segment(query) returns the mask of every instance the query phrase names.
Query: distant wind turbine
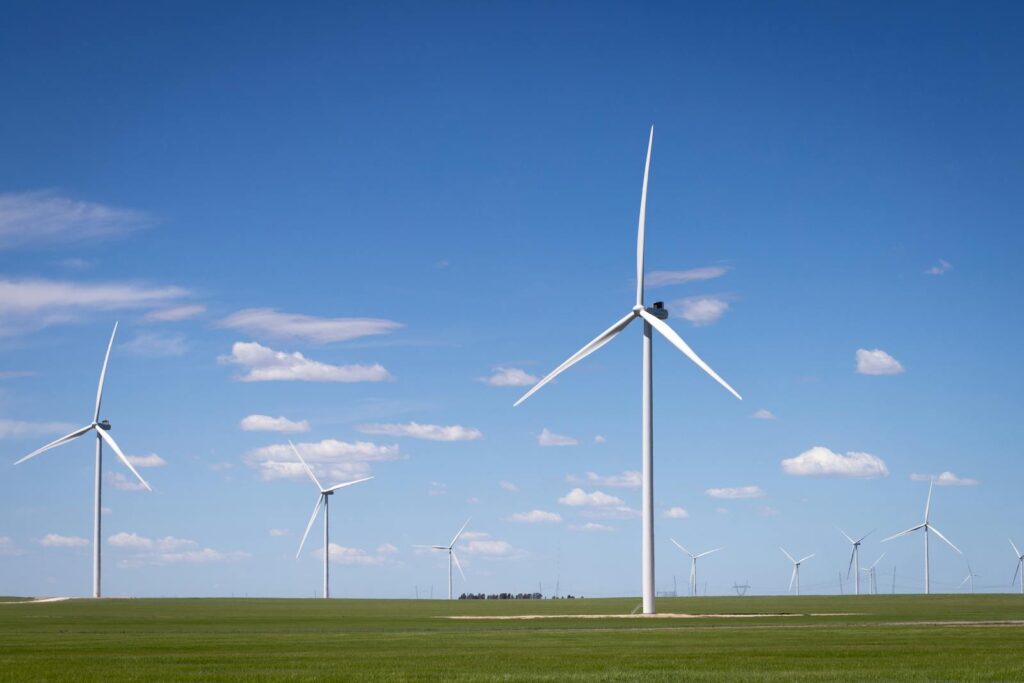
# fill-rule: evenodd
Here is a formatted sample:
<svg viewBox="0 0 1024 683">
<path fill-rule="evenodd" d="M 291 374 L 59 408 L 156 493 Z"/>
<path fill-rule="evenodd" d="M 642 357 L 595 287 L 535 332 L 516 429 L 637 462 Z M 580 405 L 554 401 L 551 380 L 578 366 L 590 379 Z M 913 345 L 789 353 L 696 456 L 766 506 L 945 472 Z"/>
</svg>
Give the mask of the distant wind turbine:
<svg viewBox="0 0 1024 683">
<path fill-rule="evenodd" d="M 859 560 L 859 549 L 862 542 L 865 538 L 873 532 L 868 533 L 856 540 L 852 538 L 839 528 L 840 533 L 852 544 L 852 550 L 848 570 L 847 579 L 849 579 L 851 570 L 855 570 L 855 594 L 860 595 L 860 580 L 859 573 L 860 569 Z"/>
<path fill-rule="evenodd" d="M 467 519 L 448 545 L 435 545 L 431 546 L 423 545 L 419 545 L 414 547 L 427 548 L 434 550 L 446 551 L 448 554 L 448 599 L 453 600 L 453 580 L 452 568 L 453 562 L 465 582 L 466 578 L 462 568 L 454 551 L 454 547 L 471 519 Z"/>
<path fill-rule="evenodd" d="M 933 532 L 956 552 L 962 555 L 962 552 L 953 544 L 936 528 L 929 522 L 930 506 L 934 483 L 934 478 L 930 483 L 928 496 L 925 511 L 924 522 L 887 538 L 881 542 L 886 542 L 922 529 L 924 530 L 925 557 L 925 594 L 930 594 L 930 569 L 929 546 L 929 531 Z"/>
<path fill-rule="evenodd" d="M 740 395 L 707 365 L 673 329 L 664 322 L 669 312 L 659 300 L 648 307 L 644 305 L 644 254 L 647 193 L 654 130 L 651 126 L 640 204 L 636 258 L 636 296 L 634 305 L 627 314 L 579 350 L 537 383 L 513 405 L 518 406 L 542 387 L 571 366 L 605 345 L 637 318 L 643 319 L 642 385 L 642 605 L 644 614 L 655 614 L 654 513 L 653 476 L 653 363 L 652 348 L 653 329 L 665 337 L 668 341 L 727 390 L 739 399 Z"/>
<path fill-rule="evenodd" d="M 335 485 L 329 488 L 324 488 L 292 442 L 288 441 L 292 450 L 302 464 L 309 477 L 319 490 L 317 501 L 308 523 L 296 554 L 296 559 L 300 556 L 304 543 L 317 516 L 322 505 L 324 511 L 323 572 L 323 599 L 330 598 L 329 575 L 329 498 L 337 490 L 372 479 L 372 476 Z"/>
<path fill-rule="evenodd" d="M 1011 585 L 1017 578 L 1019 574 L 1020 577 L 1020 590 L 1021 594 L 1024 594 L 1024 555 L 1016 547 L 1012 540 L 1009 541 L 1017 558 L 1017 565 L 1013 580 L 1011 580 Z"/>
<path fill-rule="evenodd" d="M 110 355 L 118 325 L 115 321 L 104 359 L 97 389 L 94 414 L 91 423 L 64 436 L 36 450 L 14 463 L 18 465 L 48 450 L 69 442 L 91 431 L 96 431 L 94 524 L 93 547 L 93 598 L 101 598 L 101 522 L 102 500 L 102 449 L 104 441 L 112 449 L 119 459 L 132 473 L 147 490 L 152 491 L 149 485 L 136 470 L 110 434 L 111 425 L 107 419 L 99 420 L 106 372 Z"/>
<path fill-rule="evenodd" d="M 816 555 L 814 553 L 796 561 L 785 549 L 780 546 L 780 549 L 784 554 L 793 564 L 793 570 L 788 591 L 793 591 L 794 580 L 795 580 L 796 590 L 796 595 L 800 596 L 800 576 L 799 572 L 801 564 Z"/>
<path fill-rule="evenodd" d="M 873 564 L 861 570 L 868 573 L 869 581 L 869 594 L 877 594 L 877 574 L 876 570 L 877 566 L 886 553 L 884 551 Z"/>
<path fill-rule="evenodd" d="M 968 569 L 968 573 L 965 577 L 960 584 L 960 588 L 961 587 L 969 582 L 970 591 L 973 595 L 974 591 L 974 578 L 980 575 L 973 572 L 969 562 L 967 562 Z"/>
<path fill-rule="evenodd" d="M 697 596 L 697 559 L 725 549 L 721 547 L 700 553 L 695 555 L 673 539 L 670 539 L 676 546 L 691 558 L 691 566 L 689 583 L 690 583 L 691 596 Z"/>
</svg>

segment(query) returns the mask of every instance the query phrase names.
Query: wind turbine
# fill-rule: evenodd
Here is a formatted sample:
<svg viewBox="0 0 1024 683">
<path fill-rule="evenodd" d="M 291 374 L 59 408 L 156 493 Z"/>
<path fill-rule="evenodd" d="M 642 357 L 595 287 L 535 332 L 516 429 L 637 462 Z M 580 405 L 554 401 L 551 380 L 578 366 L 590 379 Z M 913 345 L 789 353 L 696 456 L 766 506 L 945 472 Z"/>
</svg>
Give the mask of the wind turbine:
<svg viewBox="0 0 1024 683">
<path fill-rule="evenodd" d="M 870 594 L 877 594 L 877 577 L 876 568 L 878 564 L 885 555 L 887 553 L 883 552 L 873 564 L 861 570 L 868 573 L 869 579 L 869 588 Z"/>
<path fill-rule="evenodd" d="M 796 595 L 800 596 L 800 578 L 799 571 L 801 564 L 815 555 L 814 553 L 796 561 L 785 549 L 780 546 L 780 549 L 793 564 L 793 571 L 791 575 L 791 579 L 788 590 L 792 591 L 795 579 L 796 591 Z"/>
<path fill-rule="evenodd" d="M 323 578 L 323 599 L 330 598 L 329 583 L 329 498 L 337 490 L 372 479 L 372 476 L 343 483 L 325 489 L 318 480 L 293 443 L 289 439 L 289 444 L 294 453 L 302 464 L 309 477 L 319 490 L 317 501 L 308 523 L 296 554 L 297 559 L 300 555 L 305 541 L 322 506 L 324 511 L 323 550 L 324 555 Z"/>
<path fill-rule="evenodd" d="M 655 302 L 648 308 L 644 303 L 644 253 L 647 192 L 654 129 L 652 125 L 650 132 L 640 203 L 636 259 L 636 296 L 634 305 L 627 314 L 583 347 L 537 383 L 513 405 L 517 406 L 568 368 L 605 345 L 621 332 L 634 320 L 640 317 L 643 321 L 642 372 L 642 576 L 643 614 L 655 614 L 654 512 L 653 477 L 653 365 L 652 330 L 656 330 L 681 352 L 736 397 L 742 400 L 739 394 L 707 365 L 673 329 L 663 321 L 669 316 L 662 301 Z"/>
<path fill-rule="evenodd" d="M 962 552 L 954 545 L 936 528 L 929 522 L 930 506 L 934 483 L 934 478 L 930 483 L 928 496 L 926 504 L 924 522 L 918 525 L 882 540 L 885 542 L 913 532 L 922 529 L 924 530 L 925 557 L 925 594 L 930 594 L 930 572 L 929 549 L 929 531 L 933 532 L 956 552 L 962 555 Z"/>
<path fill-rule="evenodd" d="M 1017 548 L 1014 543 L 1010 540 L 1011 545 L 1017 558 L 1017 565 L 1013 580 L 1011 580 L 1011 586 L 1020 574 L 1020 590 L 1021 594 L 1024 594 L 1024 555 Z"/>
<path fill-rule="evenodd" d="M 855 594 L 860 595 L 860 582 L 859 573 L 860 569 L 859 560 L 859 549 L 862 542 L 865 538 L 873 532 L 868 533 L 856 540 L 852 538 L 839 528 L 840 533 L 851 543 L 852 549 L 848 571 L 847 579 L 849 579 L 851 570 L 856 569 L 855 578 Z"/>
<path fill-rule="evenodd" d="M 149 485 L 135 469 L 108 431 L 112 428 L 109 421 L 99 419 L 106 372 L 110 355 L 118 324 L 115 322 L 105 355 L 98 384 L 94 412 L 91 423 L 64 436 L 36 450 L 14 463 L 18 465 L 48 450 L 69 442 L 92 431 L 96 431 L 94 527 L 93 548 L 93 598 L 101 598 L 101 520 L 102 498 L 102 450 L 104 441 L 112 449 L 119 459 L 132 473 L 148 491 L 153 491 Z"/>
<path fill-rule="evenodd" d="M 691 596 L 697 596 L 697 559 L 724 549 L 722 547 L 700 553 L 695 555 L 673 539 L 670 539 L 678 548 L 688 555 L 691 559 L 690 582 Z"/>
<path fill-rule="evenodd" d="M 448 598 L 450 601 L 453 597 L 452 588 L 452 567 L 453 561 L 464 581 L 466 580 L 465 575 L 454 551 L 454 547 L 471 519 L 467 519 L 466 521 L 453 538 L 450 544 L 446 546 L 440 545 L 427 546 L 425 545 L 419 545 L 414 547 L 428 548 L 435 550 L 447 551 L 448 555 Z"/>
<path fill-rule="evenodd" d="M 967 565 L 968 567 L 968 573 L 961 583 L 960 587 L 969 582 L 971 595 L 974 593 L 974 585 L 973 580 L 978 574 L 974 573 L 968 561 Z"/>
</svg>

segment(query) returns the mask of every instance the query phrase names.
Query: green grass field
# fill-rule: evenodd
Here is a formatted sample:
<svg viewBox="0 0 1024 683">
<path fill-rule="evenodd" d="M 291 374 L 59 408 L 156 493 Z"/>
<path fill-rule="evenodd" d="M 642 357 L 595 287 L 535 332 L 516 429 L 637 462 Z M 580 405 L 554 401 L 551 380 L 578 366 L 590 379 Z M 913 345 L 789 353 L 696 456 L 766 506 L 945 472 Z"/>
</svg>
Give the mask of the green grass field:
<svg viewBox="0 0 1024 683">
<path fill-rule="evenodd" d="M 1024 597 L 1016 595 L 687 598 L 658 599 L 659 612 L 702 614 L 763 613 L 774 615 L 754 618 L 624 619 L 452 620 L 452 615 L 593 614 L 629 614 L 638 599 L 455 602 L 433 601 L 207 599 L 73 600 L 53 603 L 0 605 L 0 680 L 313 680 L 348 679 L 413 680 L 432 679 L 501 680 L 904 681 L 1024 681 Z"/>
</svg>

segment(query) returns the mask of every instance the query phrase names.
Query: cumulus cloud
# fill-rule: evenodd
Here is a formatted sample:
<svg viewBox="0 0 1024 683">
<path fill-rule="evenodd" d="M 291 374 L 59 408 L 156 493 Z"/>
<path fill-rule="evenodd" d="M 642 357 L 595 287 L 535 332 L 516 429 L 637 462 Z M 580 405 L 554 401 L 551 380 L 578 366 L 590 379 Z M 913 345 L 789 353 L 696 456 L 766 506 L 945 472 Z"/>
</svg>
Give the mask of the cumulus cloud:
<svg viewBox="0 0 1024 683">
<path fill-rule="evenodd" d="M 89 545 L 89 541 L 85 538 L 74 536 L 65 536 L 54 533 L 49 533 L 36 541 L 41 545 L 45 547 L 68 548 L 84 547 Z"/>
<path fill-rule="evenodd" d="M 729 303 L 721 296 L 706 295 L 689 297 L 675 301 L 670 305 L 670 309 L 679 316 L 697 326 L 704 326 L 712 324 L 722 317 L 729 308 Z"/>
<path fill-rule="evenodd" d="M 493 539 L 489 533 L 480 531 L 467 531 L 462 535 L 458 549 L 459 554 L 473 555 L 488 559 L 518 558 L 526 555 L 525 551 L 516 548 L 510 543 L 504 540 Z"/>
<path fill-rule="evenodd" d="M 816 446 L 794 457 L 782 460 L 782 468 L 785 473 L 796 476 L 829 476 L 853 478 L 872 478 L 888 476 L 889 472 L 885 462 L 879 457 L 863 452 L 848 452 L 844 455 L 836 453 L 825 447 Z"/>
<path fill-rule="evenodd" d="M 728 272 L 728 268 L 721 266 L 711 266 L 679 271 L 656 271 L 649 273 L 645 276 L 645 285 L 652 288 L 656 287 L 714 279 L 722 276 Z"/>
<path fill-rule="evenodd" d="M 153 311 L 143 316 L 143 320 L 147 322 L 175 322 L 192 318 L 200 315 L 206 311 L 206 307 L 198 304 L 188 304 L 162 308 Z"/>
<path fill-rule="evenodd" d="M 538 381 L 537 377 L 519 368 L 507 367 L 497 367 L 490 376 L 478 378 L 479 381 L 492 386 L 506 387 L 509 386 L 514 387 L 531 386 Z"/>
<path fill-rule="evenodd" d="M 0 250 L 16 248 L 66 244 L 119 236 L 150 225 L 153 221 L 142 212 L 71 199 L 50 191 L 30 191 L 17 193 L 0 193 Z"/>
<path fill-rule="evenodd" d="M 273 528 L 268 531 L 270 536 L 275 537 L 283 537 L 289 535 L 289 529 Z"/>
<path fill-rule="evenodd" d="M 366 434 L 416 438 L 427 440 L 450 442 L 476 440 L 482 438 L 482 434 L 478 429 L 466 427 L 459 425 L 441 426 L 411 422 L 406 424 L 365 424 L 358 427 L 359 431 Z"/>
<path fill-rule="evenodd" d="M 526 512 L 514 513 L 509 517 L 509 521 L 515 522 L 530 523 L 562 522 L 562 518 L 559 514 L 536 509 Z"/>
<path fill-rule="evenodd" d="M 154 453 L 146 455 L 126 455 L 126 457 L 131 464 L 137 468 L 145 468 L 162 467 L 167 465 L 167 463 L 162 457 Z"/>
<path fill-rule="evenodd" d="M 558 502 L 564 505 L 576 507 L 608 507 L 623 506 L 624 502 L 619 498 L 605 493 L 599 490 L 589 493 L 580 488 L 574 488 L 564 496 L 559 498 Z"/>
<path fill-rule="evenodd" d="M 124 491 L 141 491 L 145 490 L 145 486 L 134 477 L 129 478 L 128 476 L 120 472 L 107 472 L 104 477 L 106 481 L 116 489 Z"/>
<path fill-rule="evenodd" d="M 586 532 L 609 532 L 614 531 L 614 528 L 610 526 L 594 522 L 588 522 L 581 525 L 571 525 L 568 527 L 571 531 Z"/>
<path fill-rule="evenodd" d="M 606 443 L 606 439 L 607 438 L 602 435 L 595 435 L 594 440 L 594 444 L 598 445 Z"/>
<path fill-rule="evenodd" d="M 308 359 L 300 352 L 289 353 L 278 351 L 255 342 L 237 342 L 233 345 L 231 355 L 218 358 L 220 362 L 240 365 L 248 371 L 238 379 L 243 382 L 278 381 L 339 382 L 347 383 L 388 381 L 394 378 L 381 364 L 366 365 L 359 364 L 345 365 L 333 365 Z"/>
<path fill-rule="evenodd" d="M 368 336 L 389 334 L 401 328 L 402 324 L 390 320 L 367 318 L 324 318 L 306 315 L 285 313 L 269 308 L 256 308 L 242 310 L 232 314 L 220 322 L 221 327 L 240 330 L 254 335 L 291 340 L 298 340 L 319 344 L 345 341 Z"/>
<path fill-rule="evenodd" d="M 503 480 L 498 483 L 499 487 L 506 491 L 515 493 L 519 491 L 519 487 L 514 483 L 506 480 Z"/>
<path fill-rule="evenodd" d="M 572 437 L 556 434 L 544 427 L 538 438 L 538 444 L 545 447 L 554 446 L 573 446 L 578 444 L 578 440 Z"/>
<path fill-rule="evenodd" d="M 904 373 L 905 369 L 902 364 L 885 351 L 878 349 L 869 350 L 861 348 L 856 351 L 856 372 L 865 375 L 892 375 Z"/>
<path fill-rule="evenodd" d="M 240 426 L 243 431 L 266 431 L 292 433 L 307 432 L 310 428 L 308 421 L 304 420 L 294 421 L 281 416 L 275 417 L 257 414 L 253 414 L 247 416 L 240 421 Z"/>
<path fill-rule="evenodd" d="M 390 549 L 395 547 L 389 544 L 384 544 L 373 554 L 362 549 L 342 546 L 334 543 L 329 543 L 329 558 L 331 563 L 346 566 L 380 566 L 393 561 L 391 557 L 393 553 Z M 317 548 L 309 554 L 322 562 L 323 558 L 323 548 Z M 380 548 L 385 548 L 385 552 L 381 552 Z"/>
<path fill-rule="evenodd" d="M 921 474 L 917 473 L 911 474 L 910 479 L 917 481 L 934 481 L 935 485 L 944 486 L 973 486 L 979 484 L 979 480 L 972 478 L 960 477 L 949 471 L 945 471 L 937 475 Z"/>
<path fill-rule="evenodd" d="M 639 488 L 641 485 L 641 473 L 638 471 L 627 470 L 619 474 L 603 476 L 593 472 L 586 472 L 583 478 L 571 474 L 566 477 L 567 483 L 580 484 L 587 484 L 595 486 L 603 486 L 621 488 Z"/>
<path fill-rule="evenodd" d="M 777 419 L 775 415 L 770 411 L 766 409 L 759 409 L 752 414 L 753 419 L 766 420 L 773 420 Z"/>
<path fill-rule="evenodd" d="M 297 443 L 296 447 L 325 484 L 329 482 L 340 482 L 370 476 L 371 463 L 396 460 L 405 457 L 400 451 L 398 445 L 380 445 L 370 442 L 346 442 L 333 439 L 326 439 L 318 442 Z M 243 456 L 243 462 L 257 471 L 261 479 L 268 480 L 287 478 L 306 478 L 305 471 L 288 444 L 277 444 L 251 450 Z"/>
<path fill-rule="evenodd" d="M 688 511 L 681 507 L 676 506 L 668 509 L 663 512 L 663 517 L 673 519 L 684 519 L 689 517 Z"/>
<path fill-rule="evenodd" d="M 166 334 L 143 332 L 135 335 L 133 339 L 120 345 L 120 347 L 131 354 L 143 357 L 158 358 L 181 356 L 188 352 L 189 346 L 183 334 Z"/>
<path fill-rule="evenodd" d="M 107 539 L 109 545 L 129 554 L 118 561 L 119 567 L 134 568 L 150 565 L 161 565 L 187 563 L 212 563 L 238 561 L 250 557 L 248 553 L 238 551 L 224 552 L 209 548 L 200 548 L 198 543 L 192 540 L 167 536 L 156 539 L 145 537 L 133 532 L 118 532 Z"/>
<path fill-rule="evenodd" d="M 63 422 L 37 422 L 13 420 L 0 418 L 0 438 L 15 438 L 53 434 L 60 434 L 69 433 L 79 425 Z"/>
<path fill-rule="evenodd" d="M 946 260 L 940 259 L 938 263 L 924 271 L 927 274 L 935 276 L 940 276 L 953 269 L 952 264 Z"/>
<path fill-rule="evenodd" d="M 706 494 L 714 498 L 728 499 L 756 498 L 765 496 L 764 490 L 760 487 L 755 485 L 747 485 L 749 486 L 733 487 L 711 488 L 706 490 Z"/>
</svg>

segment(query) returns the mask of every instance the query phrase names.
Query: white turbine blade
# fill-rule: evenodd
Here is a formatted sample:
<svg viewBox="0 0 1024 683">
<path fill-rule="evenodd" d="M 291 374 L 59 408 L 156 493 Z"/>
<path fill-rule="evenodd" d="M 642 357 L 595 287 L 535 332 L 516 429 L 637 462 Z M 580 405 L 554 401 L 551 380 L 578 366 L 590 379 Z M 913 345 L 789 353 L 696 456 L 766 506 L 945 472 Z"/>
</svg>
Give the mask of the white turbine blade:
<svg viewBox="0 0 1024 683">
<path fill-rule="evenodd" d="M 876 560 L 868 569 L 869 571 L 874 569 L 878 564 L 884 557 L 887 554 L 883 552 Z"/>
<path fill-rule="evenodd" d="M 794 562 L 793 570 L 791 574 L 791 579 L 789 585 L 788 591 L 792 591 L 793 586 L 797 573 L 797 566 Z"/>
<path fill-rule="evenodd" d="M 1024 565 L 1024 560 L 1018 557 L 1018 560 L 1014 576 L 1010 583 L 1011 585 L 1015 583 L 1019 574 L 1021 570 L 1022 565 Z"/>
<path fill-rule="evenodd" d="M 322 486 L 311 469 L 308 465 L 292 442 L 289 440 L 289 445 L 302 464 L 311 479 L 321 492 L 325 491 Z"/>
<path fill-rule="evenodd" d="M 693 362 L 737 398 L 742 400 L 741 396 L 723 379 L 700 358 L 670 326 L 645 310 L 641 309 L 638 314 L 667 339 L 672 344 Z"/>
<path fill-rule="evenodd" d="M 929 525 L 929 529 L 937 535 L 946 543 L 959 554 L 964 554 L 936 528 L 932 525 Z"/>
<path fill-rule="evenodd" d="M 466 521 L 457 533 L 453 538 L 451 544 L 448 546 L 453 548 L 458 539 L 461 535 L 468 524 L 471 518 L 466 520 Z"/>
<path fill-rule="evenodd" d="M 449 550 L 449 547 L 445 546 L 438 546 L 434 545 L 436 546 L 421 546 L 424 547 L 431 547 L 432 549 L 439 550 L 445 550 L 445 551 Z"/>
<path fill-rule="evenodd" d="M 123 464 L 128 468 L 147 490 L 152 491 L 150 486 L 141 476 L 127 458 L 112 437 L 103 428 L 97 428 L 97 432 L 100 436 L 114 451 Z"/>
<path fill-rule="evenodd" d="M 620 332 L 635 318 L 637 314 L 631 312 L 615 323 L 583 347 L 536 384 L 514 403 L 514 407 L 519 405 L 562 372 L 600 348 L 611 340 Z"/>
<path fill-rule="evenodd" d="M 1008 539 L 1017 557 L 1019 558 L 1021 557 L 1021 553 L 1020 552 L 1011 539 Z"/>
<path fill-rule="evenodd" d="M 855 551 L 851 551 L 850 559 L 848 567 L 848 570 L 847 579 L 849 579 L 852 571 L 852 568 L 856 551 L 854 550 Z"/>
<path fill-rule="evenodd" d="M 322 493 L 318 494 L 317 501 L 302 538 L 296 554 L 297 559 L 300 555 L 305 541 L 317 516 L 324 497 Z"/>
<path fill-rule="evenodd" d="M 94 418 L 94 422 L 98 421 L 100 413 L 102 395 L 109 358 L 117 329 L 119 323 L 115 322 L 111 336 L 109 341 L 101 371 L 97 391 Z"/>
<path fill-rule="evenodd" d="M 368 477 L 339 484 L 325 490 L 324 492 L 331 492 L 356 484 L 370 480 L 374 478 L 373 476 Z"/>
<path fill-rule="evenodd" d="M 856 543 L 860 543 L 869 536 L 873 533 L 874 533 L 875 529 L 873 529 L 857 540 Z"/>
<path fill-rule="evenodd" d="M 696 555 L 696 558 L 698 558 L 706 556 L 724 549 L 724 547 L 719 547 Z"/>
<path fill-rule="evenodd" d="M 92 429 L 94 425 L 88 425 L 59 438 L 23 457 L 14 463 L 16 465 L 20 464 L 46 451 L 75 439 Z"/>
<path fill-rule="evenodd" d="M 643 306 L 644 282 L 644 261 L 645 229 L 647 194 L 650 164 L 653 142 L 654 125 L 651 126 L 643 180 L 638 226 L 637 251 L 636 261 L 637 271 L 637 286 L 636 305 Z"/>
<path fill-rule="evenodd" d="M 796 561 L 785 549 L 780 546 L 780 549 L 789 560 L 795 564 L 797 562 Z"/>
<path fill-rule="evenodd" d="M 929 491 L 925 511 L 925 523 L 927 523 L 929 519 L 930 505 L 933 490 L 934 482 L 934 477 L 930 481 Z"/>
<path fill-rule="evenodd" d="M 971 575 L 969 573 L 958 586 L 961 587 L 971 579 Z"/>
<path fill-rule="evenodd" d="M 925 524 L 920 524 L 913 527 L 893 535 L 889 537 L 882 540 L 883 543 L 913 532 L 925 527 Z"/>
<path fill-rule="evenodd" d="M 840 528 L 836 527 L 840 532 L 851 544 L 856 543 L 853 538 L 852 538 L 844 531 Z"/>
<path fill-rule="evenodd" d="M 464 581 L 466 581 L 466 577 L 460 564 L 456 554 L 452 550 L 451 554 L 455 564 L 458 570 Z"/>
<path fill-rule="evenodd" d="M 683 546 L 673 539 L 670 538 L 670 541 L 674 544 L 681 550 L 685 553 L 692 558 L 693 556 L 694 555 Z"/>
<path fill-rule="evenodd" d="M 798 564 L 801 564 L 807 560 L 811 559 L 815 556 L 815 552 L 799 560 Z"/>
</svg>

